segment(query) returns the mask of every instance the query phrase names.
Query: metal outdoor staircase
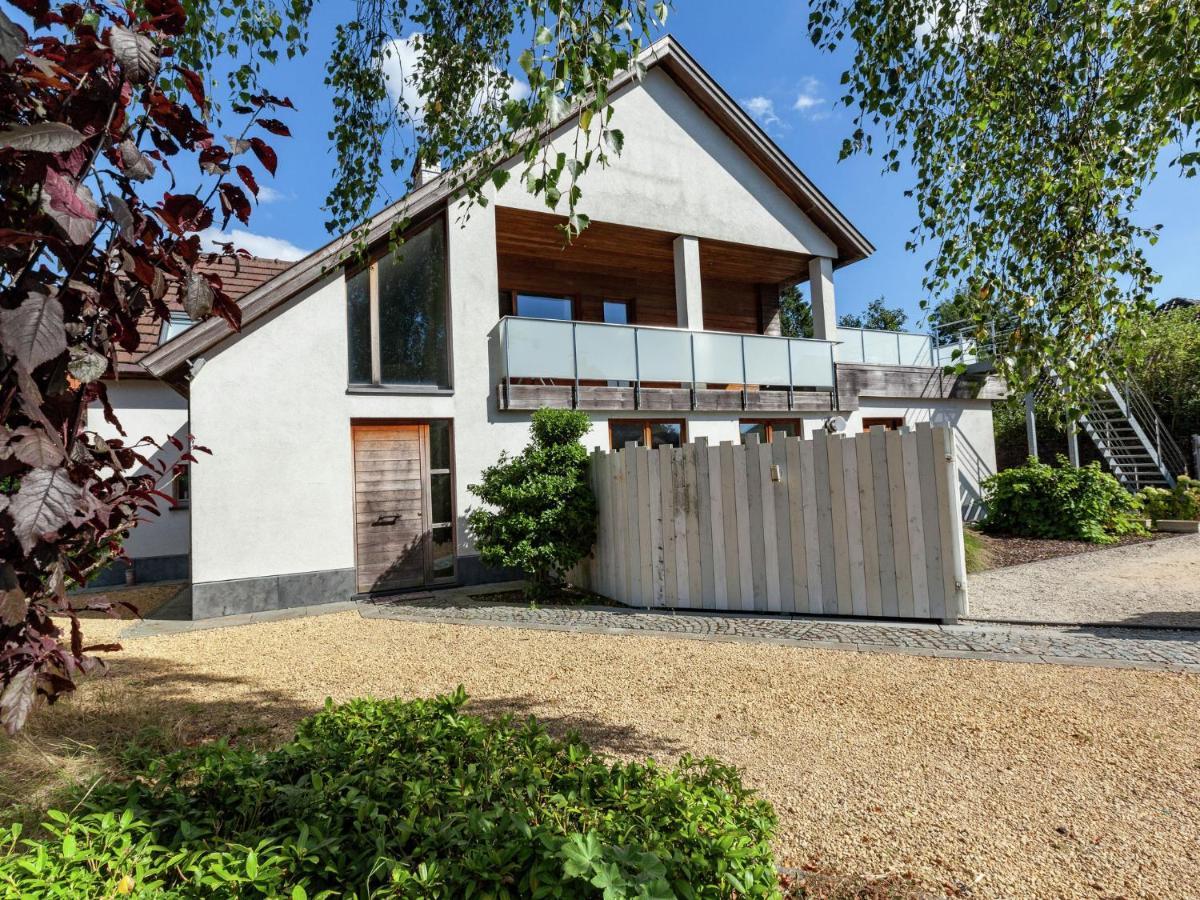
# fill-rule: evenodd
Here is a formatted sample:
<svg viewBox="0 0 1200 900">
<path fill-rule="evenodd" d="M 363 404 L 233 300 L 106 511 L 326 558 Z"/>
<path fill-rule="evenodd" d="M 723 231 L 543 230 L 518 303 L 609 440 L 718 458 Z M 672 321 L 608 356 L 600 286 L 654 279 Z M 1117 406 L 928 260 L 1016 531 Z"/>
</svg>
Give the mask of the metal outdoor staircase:
<svg viewBox="0 0 1200 900">
<path fill-rule="evenodd" d="M 1127 377 L 1121 380 L 1110 379 L 1101 391 L 1088 401 L 1078 421 L 1078 427 L 1090 438 L 1111 472 L 1126 489 L 1135 492 L 1147 486 L 1173 487 L 1177 477 L 1187 473 L 1186 457 L 1139 386 L 1133 379 Z M 977 342 L 952 324 L 938 331 L 937 340 L 943 345 L 969 347 L 969 354 L 961 354 L 977 368 L 988 365 L 997 352 L 1002 352 L 1006 331 L 991 329 L 987 341 Z M 1038 387 L 1034 397 L 1048 390 L 1056 390 L 1060 383 L 1055 372 L 1049 372 Z"/>
</svg>

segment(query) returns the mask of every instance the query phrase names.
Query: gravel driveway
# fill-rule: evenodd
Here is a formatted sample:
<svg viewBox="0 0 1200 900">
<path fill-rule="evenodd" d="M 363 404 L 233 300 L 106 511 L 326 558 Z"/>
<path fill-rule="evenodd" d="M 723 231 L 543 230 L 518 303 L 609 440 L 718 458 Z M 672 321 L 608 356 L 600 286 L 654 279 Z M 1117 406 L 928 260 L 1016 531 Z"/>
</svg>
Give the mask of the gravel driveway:
<svg viewBox="0 0 1200 900">
<path fill-rule="evenodd" d="M 972 619 L 1045 623 L 1111 624 L 1200 628 L 1200 536 L 1188 535 L 993 570 L 969 576 L 969 602 Z"/>
<path fill-rule="evenodd" d="M 848 874 L 910 873 L 932 891 L 976 898 L 1193 897 L 1200 868 L 1200 676 L 1046 665 L 1035 666 L 646 637 L 513 630 L 366 619 L 347 612 L 284 622 L 125 640 L 125 651 L 111 656 L 111 678 L 90 680 L 76 695 L 36 714 L 26 742 L 0 740 L 0 792 L 26 798 L 43 780 L 71 778 L 90 785 L 89 755 L 118 752 L 113 731 L 173 736 L 176 744 L 225 735 L 276 742 L 290 735 L 298 718 L 319 709 L 325 698 L 426 696 L 464 685 L 483 714 L 535 714 L 557 731 L 576 729 L 598 749 L 617 756 L 673 760 L 683 753 L 711 754 L 743 768 L 747 780 L 773 802 L 782 820 L 776 846 L 781 864 L 826 868 Z M 129 623 L 87 622 L 88 640 L 109 640 Z"/>
</svg>

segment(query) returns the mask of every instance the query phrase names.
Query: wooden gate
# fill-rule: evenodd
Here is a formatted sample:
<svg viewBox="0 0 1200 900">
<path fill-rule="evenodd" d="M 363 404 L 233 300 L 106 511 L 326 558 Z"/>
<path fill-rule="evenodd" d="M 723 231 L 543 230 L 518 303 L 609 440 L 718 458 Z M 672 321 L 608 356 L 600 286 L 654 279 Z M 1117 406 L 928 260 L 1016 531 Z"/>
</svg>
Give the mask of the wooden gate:
<svg viewBox="0 0 1200 900">
<path fill-rule="evenodd" d="M 901 618 L 955 621 L 967 612 L 965 563 L 953 438 L 949 429 L 922 424 L 895 432 L 879 427 L 852 438 L 819 433 L 811 440 L 779 436 L 770 444 L 708 446 L 703 439 L 679 448 L 638 448 L 593 453 L 591 472 L 600 512 L 594 554 L 573 573 L 582 587 L 634 606 Z"/>
</svg>

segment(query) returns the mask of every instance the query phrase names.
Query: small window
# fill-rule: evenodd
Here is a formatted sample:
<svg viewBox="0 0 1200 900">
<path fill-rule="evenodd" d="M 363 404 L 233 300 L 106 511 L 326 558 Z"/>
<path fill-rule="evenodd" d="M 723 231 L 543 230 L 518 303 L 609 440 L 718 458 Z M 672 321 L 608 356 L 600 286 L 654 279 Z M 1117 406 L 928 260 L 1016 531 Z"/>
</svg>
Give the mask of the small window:
<svg viewBox="0 0 1200 900">
<path fill-rule="evenodd" d="M 449 388 L 449 359 L 446 266 L 444 222 L 440 221 L 408 237 L 394 253 L 390 249 L 364 269 L 347 277 L 348 358 L 349 383 L 361 385 L 395 385 L 437 388 Z"/>
<path fill-rule="evenodd" d="M 905 425 L 903 417 L 880 417 L 868 418 L 864 417 L 862 421 L 862 429 L 865 433 L 875 426 L 881 426 L 888 430 L 898 430 Z"/>
<path fill-rule="evenodd" d="M 742 419 L 739 424 L 741 439 L 742 443 L 746 443 L 748 436 L 757 436 L 759 443 L 769 443 L 777 436 L 802 436 L 802 429 L 800 420 Z"/>
<path fill-rule="evenodd" d="M 622 449 L 631 441 L 640 446 L 656 449 L 661 446 L 680 447 L 686 440 L 686 422 L 682 420 L 641 420 L 613 419 L 609 421 L 610 433 L 610 445 L 612 449 Z"/>
<path fill-rule="evenodd" d="M 515 297 L 515 312 L 516 316 L 571 321 L 574 317 L 574 304 L 571 298 L 567 297 L 518 293 Z"/>
<path fill-rule="evenodd" d="M 429 422 L 429 464 L 430 520 L 433 578 L 438 579 L 453 577 L 455 573 L 455 527 L 452 464 L 452 440 L 449 420 L 434 420 Z"/>
<path fill-rule="evenodd" d="M 160 334 L 159 345 L 164 344 L 191 328 L 196 322 L 182 312 L 171 312 L 169 320 L 163 323 Z"/>
<path fill-rule="evenodd" d="M 633 320 L 631 302 L 626 300 L 604 300 L 603 305 L 603 322 L 610 324 L 619 324 L 624 325 L 631 324 Z"/>
<path fill-rule="evenodd" d="M 173 478 L 171 491 L 173 502 L 173 508 L 187 508 L 190 504 L 190 466 L 183 464 L 177 467 Z"/>
</svg>

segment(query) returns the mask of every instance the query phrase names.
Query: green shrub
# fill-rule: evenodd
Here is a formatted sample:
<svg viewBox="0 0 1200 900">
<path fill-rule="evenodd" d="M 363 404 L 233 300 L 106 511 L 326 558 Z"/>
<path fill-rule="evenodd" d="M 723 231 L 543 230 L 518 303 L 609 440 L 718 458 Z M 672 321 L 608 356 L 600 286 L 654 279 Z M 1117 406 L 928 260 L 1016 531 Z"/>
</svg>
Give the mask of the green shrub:
<svg viewBox="0 0 1200 900">
<path fill-rule="evenodd" d="M 1057 466 L 1053 467 L 1030 459 L 1025 466 L 1004 470 L 983 481 L 986 515 L 984 529 L 992 532 L 1031 537 L 1082 540 L 1100 543 L 1112 542 L 1114 536 L 1145 533 L 1144 523 L 1139 517 L 1138 502 L 1111 476 L 1094 463 L 1076 468 L 1060 455 Z"/>
<path fill-rule="evenodd" d="M 588 476 L 588 452 L 579 440 L 591 427 L 587 414 L 572 410 L 541 409 L 532 414 L 532 443 L 515 458 L 502 453 L 499 462 L 483 472 L 481 483 L 470 485 L 468 489 L 488 506 L 470 511 L 467 522 L 483 561 L 490 566 L 518 568 L 529 578 L 528 593 L 534 597 L 542 596 L 560 583 L 567 572 L 591 552 L 596 536 L 597 505 Z"/>
<path fill-rule="evenodd" d="M 649 763 L 609 765 L 576 738 L 553 740 L 534 720 L 489 722 L 464 713 L 462 688 L 454 696 L 408 702 L 360 700 L 326 710 L 300 724 L 293 742 L 267 753 L 215 744 L 139 763 L 131 782 L 96 789 L 71 815 L 52 811 L 42 839 L 21 839 L 17 825 L 0 834 L 10 852 L 0 859 L 0 895 L 56 898 L 134 896 L 177 897 L 566 897 L 777 897 L 778 891 L 770 843 L 776 823 L 771 807 L 742 786 L 737 771 L 711 760 L 685 759 L 672 769 Z"/>
<path fill-rule="evenodd" d="M 1144 489 L 1138 494 L 1145 516 L 1156 521 L 1161 519 L 1200 520 L 1200 481 L 1181 476 L 1172 490 L 1150 487 Z"/>
</svg>

